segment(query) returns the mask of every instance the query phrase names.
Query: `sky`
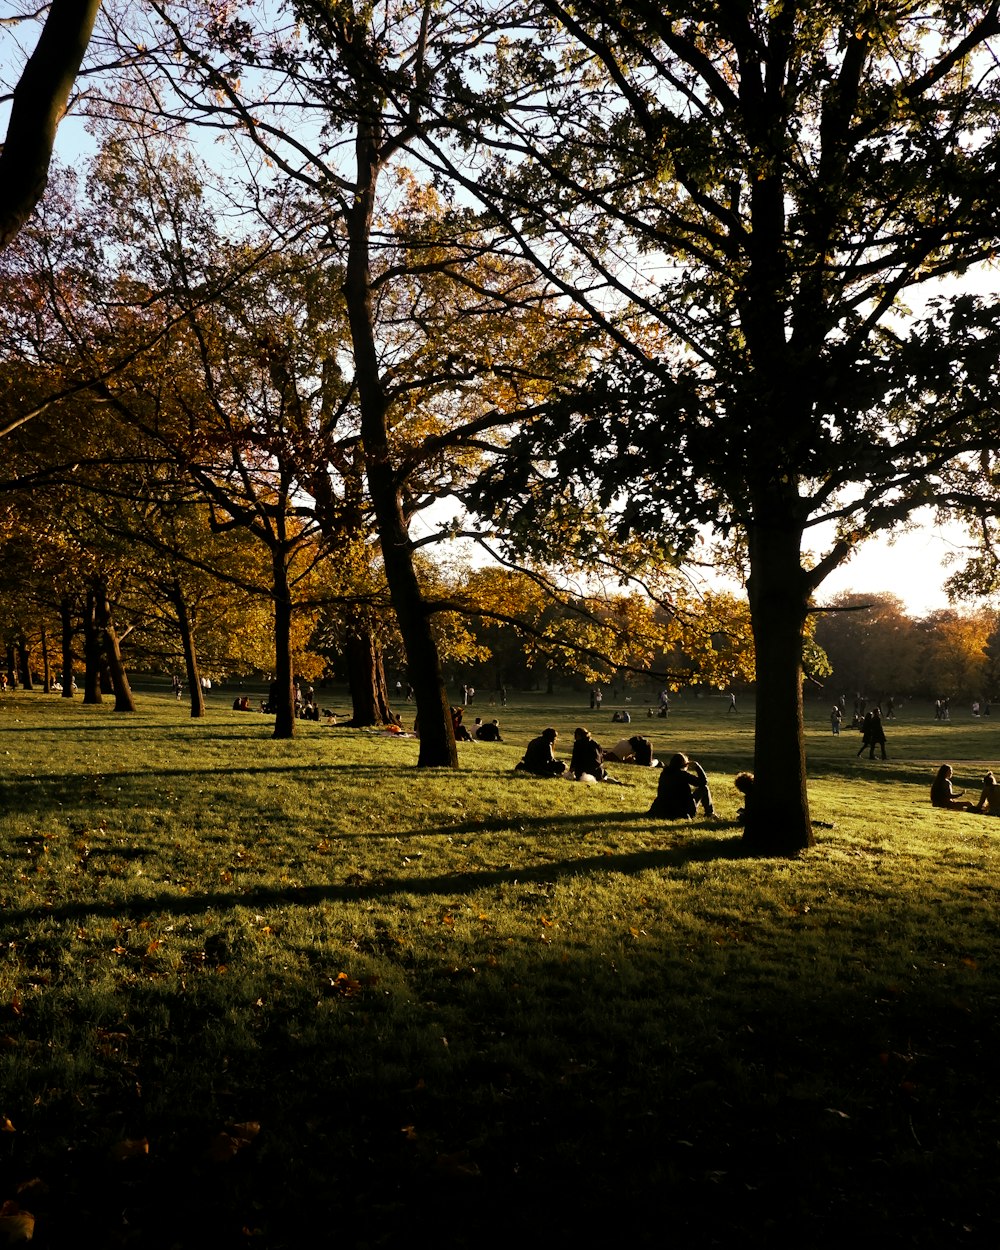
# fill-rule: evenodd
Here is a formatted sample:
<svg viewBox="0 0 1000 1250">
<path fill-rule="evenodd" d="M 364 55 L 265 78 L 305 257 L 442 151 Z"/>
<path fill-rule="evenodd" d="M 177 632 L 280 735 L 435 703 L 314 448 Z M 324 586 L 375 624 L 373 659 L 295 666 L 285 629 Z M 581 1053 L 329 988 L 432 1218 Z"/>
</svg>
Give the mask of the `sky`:
<svg viewBox="0 0 1000 1250">
<path fill-rule="evenodd" d="M 846 591 L 892 593 L 905 603 L 909 615 L 919 617 L 950 606 L 943 586 L 955 568 L 944 563 L 948 556 L 959 554 L 965 534 L 959 526 L 937 526 L 928 515 L 917 528 L 893 538 L 874 538 L 864 545 L 848 563 L 837 570 L 825 581 L 817 597 L 822 598 Z"/>
</svg>

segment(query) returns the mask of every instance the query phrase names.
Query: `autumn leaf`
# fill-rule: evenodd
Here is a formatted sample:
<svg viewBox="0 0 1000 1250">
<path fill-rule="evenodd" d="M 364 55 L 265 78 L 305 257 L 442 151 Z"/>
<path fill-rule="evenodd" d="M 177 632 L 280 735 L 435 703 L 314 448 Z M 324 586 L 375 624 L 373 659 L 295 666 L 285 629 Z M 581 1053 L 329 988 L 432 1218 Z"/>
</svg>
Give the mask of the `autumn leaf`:
<svg viewBox="0 0 1000 1250">
<path fill-rule="evenodd" d="M 113 1161 L 123 1161 L 148 1155 L 149 1151 L 149 1139 L 144 1137 L 140 1139 L 127 1139 L 116 1143 L 111 1147 L 110 1155 Z"/>
<path fill-rule="evenodd" d="M 35 1220 L 32 1214 L 19 1208 L 15 1202 L 5 1201 L 0 1209 L 0 1235 L 4 1240 L 4 1244 L 11 1245 L 32 1240 Z"/>
<path fill-rule="evenodd" d="M 252 1143 L 260 1132 L 260 1122 L 252 1121 L 229 1125 L 227 1130 L 222 1131 L 213 1138 L 206 1152 L 206 1156 L 209 1162 L 226 1163 L 230 1161 L 245 1147 Z"/>
<path fill-rule="evenodd" d="M 0 1132 L 9 1133 L 14 1133 L 16 1130 L 9 1118 L 5 1117 L 0 1117 Z"/>
<path fill-rule="evenodd" d="M 435 1161 L 435 1166 L 438 1171 L 450 1176 L 477 1177 L 481 1175 L 480 1168 L 469 1156 L 467 1152 L 462 1151 L 452 1154 L 444 1154 L 438 1155 Z"/>
<path fill-rule="evenodd" d="M 351 977 L 346 972 L 339 972 L 335 978 L 331 979 L 330 984 L 331 988 L 337 993 L 344 997 L 352 997 L 360 993 L 363 988 L 361 982 Z"/>
</svg>

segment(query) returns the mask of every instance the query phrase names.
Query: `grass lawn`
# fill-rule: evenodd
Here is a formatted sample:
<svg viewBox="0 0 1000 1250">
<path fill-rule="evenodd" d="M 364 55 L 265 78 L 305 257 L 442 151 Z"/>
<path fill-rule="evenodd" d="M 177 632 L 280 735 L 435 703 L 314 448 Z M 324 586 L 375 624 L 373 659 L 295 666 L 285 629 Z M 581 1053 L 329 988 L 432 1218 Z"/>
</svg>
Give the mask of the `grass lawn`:
<svg viewBox="0 0 1000 1250">
<path fill-rule="evenodd" d="M 620 787 L 535 780 L 511 771 L 529 738 L 551 723 L 567 756 L 576 723 L 608 745 L 628 732 L 575 696 L 523 696 L 504 709 L 474 704 L 467 716 L 500 717 L 504 744 L 462 744 L 458 772 L 415 770 L 416 742 L 307 723 L 293 742 L 273 742 L 269 717 L 230 711 L 234 690 L 213 691 L 207 720 L 190 721 L 187 705 L 140 684 L 137 715 L 29 692 L 0 698 L 0 1129 L 0 1244 L 33 1228 L 35 1246 L 198 1247 L 567 1246 L 629 1245 L 834 1247 L 853 1237 L 883 1246 L 996 1246 L 1000 1237 L 1000 964 L 997 947 L 1000 819 L 932 810 L 927 792 L 938 763 L 952 762 L 957 786 L 976 791 L 986 765 L 1000 766 L 1000 719 L 936 724 L 927 706 L 906 707 L 887 725 L 889 760 L 857 759 L 858 733 L 830 734 L 826 701 L 809 707 L 809 755 L 817 846 L 795 860 L 743 857 L 732 776 L 752 761 L 752 712 L 726 716 L 726 699 L 676 698 L 668 721 L 637 715 L 631 731 L 649 734 L 660 757 L 682 749 L 702 761 L 713 783 L 718 819 L 665 824 L 648 818 L 657 772 L 619 765 Z"/>
</svg>

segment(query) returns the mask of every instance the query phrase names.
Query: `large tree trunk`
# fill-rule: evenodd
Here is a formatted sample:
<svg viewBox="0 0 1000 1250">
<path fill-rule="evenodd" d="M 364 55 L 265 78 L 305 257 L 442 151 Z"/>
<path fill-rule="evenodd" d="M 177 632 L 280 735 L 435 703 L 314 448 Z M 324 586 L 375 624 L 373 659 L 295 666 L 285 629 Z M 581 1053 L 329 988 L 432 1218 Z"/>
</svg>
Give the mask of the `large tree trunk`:
<svg viewBox="0 0 1000 1250">
<path fill-rule="evenodd" d="M 104 582 L 98 582 L 96 588 L 96 619 L 101 635 L 103 651 L 115 697 L 114 712 L 134 712 L 136 707 L 122 659 L 117 635 L 111 620 L 110 607 Z"/>
<path fill-rule="evenodd" d="M 273 735 L 274 739 L 287 739 L 295 737 L 294 681 L 291 641 L 292 604 L 283 551 L 275 549 L 272 556 L 273 572 L 275 664 L 275 677 L 271 687 L 275 716 L 275 723 Z"/>
<path fill-rule="evenodd" d="M 33 681 L 30 666 L 30 651 L 25 633 L 21 632 L 18 637 L 17 644 L 18 667 L 20 684 L 24 690 L 33 690 Z"/>
<path fill-rule="evenodd" d="M 352 724 L 359 727 L 386 724 L 392 719 L 383 666 L 381 648 L 371 629 L 361 624 L 348 632 L 345 645 L 345 655 L 348 671 L 348 679 L 352 702 Z"/>
<path fill-rule="evenodd" d="M 807 793 L 802 694 L 802 640 L 809 599 L 808 579 L 801 566 L 801 529 L 792 524 L 788 528 L 755 526 L 748 533 L 751 574 L 747 582 L 756 654 L 756 720 L 753 797 L 747 808 L 744 842 L 756 854 L 792 855 L 813 844 Z"/>
<path fill-rule="evenodd" d="M 60 602 L 61 637 L 62 653 L 62 688 L 61 697 L 73 699 L 73 681 L 74 683 L 72 641 L 73 637 L 72 604 L 69 596 L 64 596 Z"/>
<path fill-rule="evenodd" d="M 17 234 L 44 192 L 57 126 L 63 115 L 91 35 L 100 0 L 53 0 L 36 48 L 26 65 L 14 92 L 5 142 L 0 157 L 0 249 Z"/>
<path fill-rule="evenodd" d="M 90 588 L 87 593 L 83 620 L 84 642 L 84 704 L 97 704 L 103 701 L 101 686 L 101 638 L 97 620 L 97 597 L 94 589 Z"/>
<path fill-rule="evenodd" d="M 389 401 L 380 372 L 374 327 L 369 248 L 380 159 L 378 148 L 378 105 L 370 99 L 370 115 L 359 120 L 356 142 L 357 186 L 352 208 L 347 217 L 349 243 L 345 292 L 354 355 L 368 483 L 379 532 L 386 577 L 407 656 L 407 672 L 415 695 L 420 742 L 417 766 L 457 767 L 458 761 L 450 707 L 428 609 L 416 575 L 411 544 L 401 502 L 400 483 L 389 443 Z"/>
<path fill-rule="evenodd" d="M 175 610 L 184 655 L 186 675 L 190 696 L 192 718 L 201 718 L 205 716 L 205 703 L 198 665 L 193 629 L 182 586 L 179 578 L 175 578 L 167 592 Z"/>
</svg>

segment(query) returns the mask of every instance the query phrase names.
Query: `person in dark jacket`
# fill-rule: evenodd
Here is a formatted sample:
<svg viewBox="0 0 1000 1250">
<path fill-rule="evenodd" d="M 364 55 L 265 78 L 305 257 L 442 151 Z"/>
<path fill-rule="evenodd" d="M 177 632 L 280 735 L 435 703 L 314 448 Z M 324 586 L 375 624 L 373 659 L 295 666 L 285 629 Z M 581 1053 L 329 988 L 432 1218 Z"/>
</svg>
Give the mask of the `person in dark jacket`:
<svg viewBox="0 0 1000 1250">
<path fill-rule="evenodd" d="M 666 819 L 694 818 L 700 802 L 706 816 L 714 816 L 714 808 L 706 774 L 697 761 L 691 761 L 682 753 L 674 754 L 661 773 L 656 797 L 649 811 L 649 815 Z"/>
<path fill-rule="evenodd" d="M 558 737 L 557 731 L 550 727 L 545 729 L 541 735 L 530 741 L 523 758 L 515 768 L 543 777 L 560 777 L 566 770 L 565 762 L 556 759 L 554 753 L 554 744 Z"/>
<path fill-rule="evenodd" d="M 599 781 L 606 780 L 606 773 L 603 764 L 603 750 L 585 728 L 576 728 L 574 735 L 574 744 L 570 764 L 570 770 L 574 778 L 579 781 L 583 776 L 588 775 Z"/>
</svg>

